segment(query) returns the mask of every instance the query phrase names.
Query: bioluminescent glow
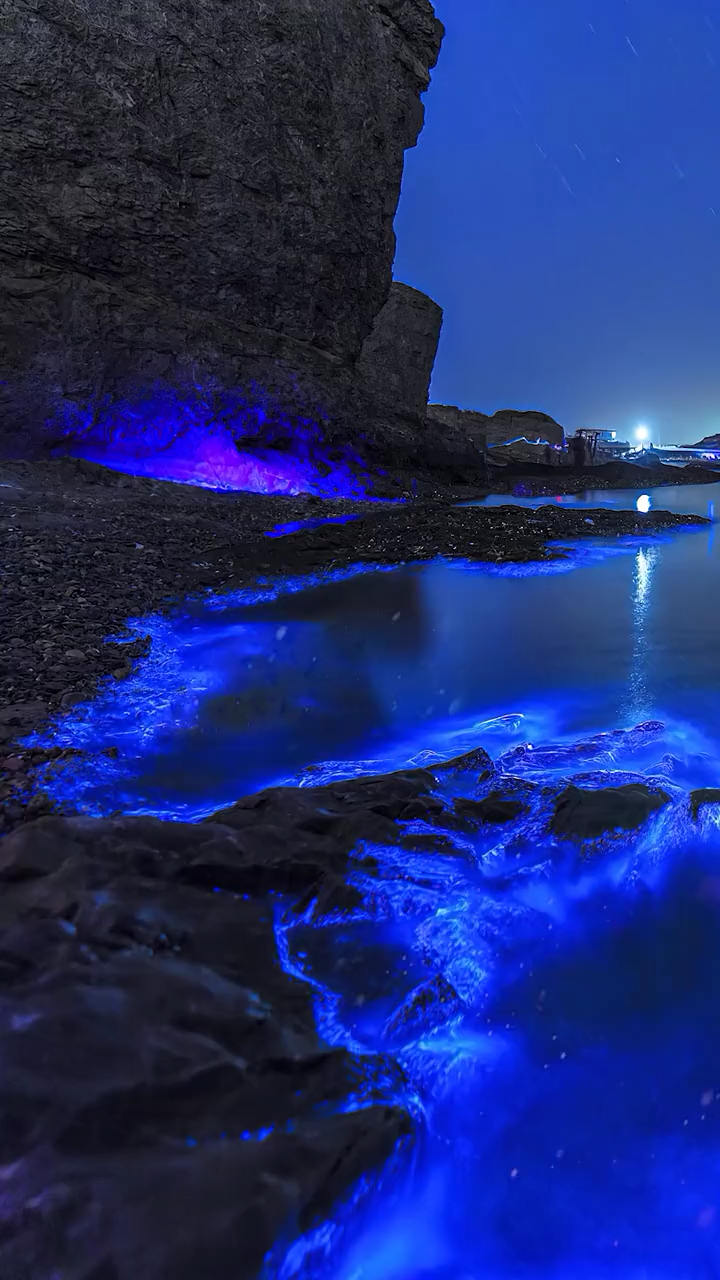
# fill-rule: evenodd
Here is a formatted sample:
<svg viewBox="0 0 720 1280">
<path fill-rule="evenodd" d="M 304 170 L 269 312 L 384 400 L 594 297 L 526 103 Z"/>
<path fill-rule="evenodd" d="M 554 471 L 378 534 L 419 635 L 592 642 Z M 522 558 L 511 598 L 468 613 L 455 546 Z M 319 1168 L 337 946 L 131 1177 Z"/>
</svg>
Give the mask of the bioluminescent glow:
<svg viewBox="0 0 720 1280">
<path fill-rule="evenodd" d="M 557 451 L 562 451 L 563 446 L 556 443 L 552 443 L 546 439 L 542 438 L 537 438 L 529 439 L 523 436 L 519 436 L 500 441 L 494 442 L 488 444 L 488 449 L 501 448 L 505 448 L 520 443 L 535 447 L 542 448 L 549 447 Z"/>
<path fill-rule="evenodd" d="M 290 914 L 277 926 L 287 971 L 307 978 L 315 991 L 319 1027 L 328 1042 L 365 1054 L 370 1072 L 376 1055 L 395 1054 L 418 1108 L 419 1150 L 401 1162 L 371 1196 L 345 1206 L 327 1229 L 296 1243 L 274 1272 L 286 1280 L 412 1280 L 418 1277 L 565 1280 L 652 1276 L 656 1280 L 712 1275 L 720 1263 L 720 1198 L 716 1187 L 720 1152 L 720 1050 L 714 1028 L 720 1008 L 720 821 L 716 805 L 692 819 L 685 792 L 662 778 L 636 771 L 638 743 L 654 736 L 656 751 L 667 745 L 666 730 L 660 724 L 614 740 L 615 768 L 597 770 L 581 774 L 586 789 L 649 782 L 671 796 L 665 809 L 635 832 L 610 832 L 594 845 L 563 844 L 547 830 L 558 774 L 535 771 L 535 790 L 521 792 L 527 811 L 510 825 L 463 835 L 442 831 L 456 846 L 454 855 L 365 846 L 379 866 L 374 875 L 359 870 L 351 877 L 367 905 L 356 919 L 298 920 Z M 439 789 L 440 794 L 478 796 L 503 786 L 503 774 L 480 786 L 471 776 Z M 564 746 L 565 770 L 572 769 L 573 744 Z M 585 750 L 575 743 L 576 765 Z"/>
<path fill-rule="evenodd" d="M 361 565 L 320 575 L 279 579 L 248 590 L 206 596 L 181 612 L 130 620 L 131 634 L 151 639 L 150 652 L 127 681 L 108 681 L 104 695 L 74 708 L 29 742 L 80 749 L 88 754 L 48 770 L 42 785 L 52 797 L 98 815 L 121 807 L 127 812 L 196 820 L 235 800 L 244 790 L 302 778 L 304 767 L 330 760 L 375 760 L 379 771 L 413 763 L 420 748 L 456 755 L 471 745 L 475 726 L 509 710 L 490 694 L 469 697 L 441 691 L 447 679 L 454 679 L 455 660 L 439 651 L 438 662 L 449 667 L 448 676 L 438 673 L 438 694 L 428 698 L 428 684 L 412 655 L 395 673 L 392 656 L 404 633 L 397 568 Z M 403 591 L 410 593 L 407 621 L 414 629 L 417 590 L 428 596 L 426 606 L 444 616 L 446 603 L 433 603 L 432 585 L 438 575 L 450 600 L 489 581 L 521 584 L 604 564 L 609 558 L 638 556 L 639 539 L 625 539 L 606 545 L 591 540 L 576 547 L 558 544 L 566 558 L 529 564 L 442 563 L 405 571 Z M 359 627 L 363 613 L 351 622 L 333 622 L 333 602 L 313 604 L 317 590 L 356 581 L 366 581 L 368 666 L 361 662 L 347 626 Z M 522 707 L 534 725 L 538 714 L 547 728 L 548 699 L 524 697 Z"/>
<path fill-rule="evenodd" d="M 345 513 L 332 516 L 311 518 L 283 523 L 276 526 L 264 535 L 271 538 L 278 538 L 306 530 L 311 530 L 324 525 L 345 524 L 359 518 L 359 513 Z"/>
<path fill-rule="evenodd" d="M 532 566 L 426 565 L 377 573 L 363 567 L 322 578 L 270 582 L 253 591 L 199 601 L 179 615 L 134 622 L 154 643 L 132 678 L 56 723 L 49 741 L 89 751 L 43 780 L 44 789 L 91 812 L 131 811 L 200 818 L 259 785 L 289 781 L 305 787 L 415 766 L 435 771 L 437 810 L 401 822 L 402 843 L 364 843 L 349 873 L 357 898 L 351 910 L 277 902 L 276 935 L 281 963 L 312 989 L 318 1029 L 325 1041 L 359 1055 L 367 1082 L 346 1105 L 355 1109 L 378 1095 L 409 1111 L 416 1139 L 400 1146 L 380 1177 L 365 1178 L 333 1217 L 272 1251 L 265 1280 L 703 1280 L 720 1274 L 720 827 L 720 805 L 689 800 L 693 789 L 720 787 L 719 612 L 711 536 L 583 544 L 564 561 Z M 441 770 L 436 765 L 482 745 L 492 766 Z M 581 798 L 577 828 L 557 825 L 561 795 Z M 631 788 L 639 809 L 629 822 L 618 798 L 618 787 Z"/>
<path fill-rule="evenodd" d="M 254 400 L 235 394 L 194 388 L 183 397 L 172 388 L 157 387 L 131 404 L 107 403 L 90 411 L 65 403 L 62 433 L 65 439 L 57 451 L 131 474 L 214 489 L 290 495 L 307 494 L 328 498 L 363 497 L 367 486 L 360 459 L 350 447 L 328 447 L 321 421 L 293 418 L 264 402 L 257 393 Z"/>
</svg>

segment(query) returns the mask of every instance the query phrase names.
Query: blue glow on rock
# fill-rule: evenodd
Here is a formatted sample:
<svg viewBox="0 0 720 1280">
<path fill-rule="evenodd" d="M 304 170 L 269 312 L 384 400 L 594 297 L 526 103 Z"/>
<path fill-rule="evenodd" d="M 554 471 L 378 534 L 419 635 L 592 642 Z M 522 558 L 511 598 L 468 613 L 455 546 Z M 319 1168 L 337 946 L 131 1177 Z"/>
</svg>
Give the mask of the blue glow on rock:
<svg viewBox="0 0 720 1280">
<path fill-rule="evenodd" d="M 61 434 L 65 438 L 56 452 L 97 463 L 125 473 L 214 489 L 290 495 L 307 494 L 329 498 L 359 498 L 365 496 L 367 481 L 359 456 L 348 446 L 328 446 L 321 420 L 291 418 L 267 403 L 257 390 L 251 399 L 237 393 L 219 393 L 209 388 L 193 387 L 185 395 L 159 385 L 132 403 L 105 403 L 87 410 L 65 401 Z M 58 424 L 48 424 L 56 434 Z"/>
<path fill-rule="evenodd" d="M 720 989 L 720 828 L 716 808 L 693 824 L 684 793 L 676 789 L 670 806 L 636 833 L 612 834 L 591 846 L 558 842 L 547 834 L 548 795 L 539 787 L 528 816 L 497 840 L 490 853 L 478 839 L 475 859 L 369 848 L 381 866 L 376 877 L 355 876 L 375 905 L 374 929 L 353 921 L 298 922 L 283 935 L 292 973 L 311 972 L 323 1034 L 334 1043 L 371 1055 L 394 1052 L 420 1102 L 420 1146 L 371 1197 L 345 1207 L 336 1219 L 328 1258 L 295 1245 L 278 1273 L 288 1280 L 415 1280 L 419 1277 L 515 1280 L 519 1276 L 564 1280 L 651 1276 L 656 1280 L 713 1275 L 720 1261 L 720 1048 L 715 1031 Z M 459 996 L 448 1017 L 447 1004 L 426 1004 L 419 1024 L 395 1020 L 392 1039 L 387 1035 L 387 1007 L 404 1005 L 423 968 L 427 980 L 440 975 Z M 644 776 L 633 771 L 638 735 L 616 743 L 618 771 L 595 779 L 606 785 Z M 532 834 L 532 849 L 517 857 L 523 831 Z"/>
</svg>

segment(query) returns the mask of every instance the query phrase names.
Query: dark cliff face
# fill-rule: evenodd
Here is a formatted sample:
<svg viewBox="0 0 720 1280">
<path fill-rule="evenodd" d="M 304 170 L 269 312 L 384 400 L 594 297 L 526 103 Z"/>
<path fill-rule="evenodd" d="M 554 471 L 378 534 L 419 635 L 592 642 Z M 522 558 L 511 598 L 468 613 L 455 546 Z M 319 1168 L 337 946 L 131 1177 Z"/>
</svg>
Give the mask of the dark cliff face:
<svg viewBox="0 0 720 1280">
<path fill-rule="evenodd" d="M 424 117 L 420 98 L 439 51 L 443 31 L 428 0 L 248 0 L 139 0 L 130 6 L 111 0 L 40 0 L 31 8 L 3 0 L 6 34 L 0 52 L 0 292 L 3 302 L 0 324 L 0 429 L 37 430 L 37 424 L 77 405 L 93 410 L 103 398 L 131 400 L 158 380 L 177 386 L 184 380 L 234 388 L 255 384 L 308 410 L 347 388 L 353 363 L 389 293 L 394 245 L 393 227 L 405 149 L 415 144 Z"/>
<path fill-rule="evenodd" d="M 429 388 L 439 341 L 443 316 L 442 308 L 426 295 L 401 283 L 394 282 L 386 303 L 375 320 L 372 332 L 366 340 L 356 367 L 356 381 L 359 391 L 367 397 L 368 402 L 402 413 L 426 414 Z"/>
</svg>

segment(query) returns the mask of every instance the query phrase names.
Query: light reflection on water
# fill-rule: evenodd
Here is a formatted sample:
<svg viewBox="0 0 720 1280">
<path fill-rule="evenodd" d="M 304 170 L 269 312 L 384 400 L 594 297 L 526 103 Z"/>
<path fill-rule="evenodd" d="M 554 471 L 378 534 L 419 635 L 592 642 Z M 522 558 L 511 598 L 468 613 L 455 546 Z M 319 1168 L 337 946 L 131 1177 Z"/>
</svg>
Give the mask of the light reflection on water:
<svg viewBox="0 0 720 1280">
<path fill-rule="evenodd" d="M 461 505 L 468 506 L 495 507 L 505 505 L 518 505 L 534 508 L 544 505 L 553 504 L 572 509 L 590 507 L 623 510 L 636 510 L 645 513 L 651 510 L 666 510 L 683 514 L 699 514 L 714 519 L 718 491 L 718 482 L 712 484 L 657 487 L 650 492 L 643 489 L 612 490 L 604 489 L 575 494 L 528 496 L 518 492 L 514 494 L 497 494 Z"/>
</svg>

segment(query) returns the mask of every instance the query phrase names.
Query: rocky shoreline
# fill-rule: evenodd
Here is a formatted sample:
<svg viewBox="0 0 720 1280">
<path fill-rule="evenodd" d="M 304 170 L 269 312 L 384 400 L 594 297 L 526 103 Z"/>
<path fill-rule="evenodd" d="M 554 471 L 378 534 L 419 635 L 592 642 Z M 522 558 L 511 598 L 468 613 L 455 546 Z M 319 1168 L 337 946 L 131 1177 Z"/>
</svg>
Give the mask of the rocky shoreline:
<svg viewBox="0 0 720 1280">
<path fill-rule="evenodd" d="M 125 678 L 145 645 L 107 642 L 132 617 L 180 606 L 187 595 L 253 585 L 259 578 L 444 557 L 512 565 L 553 560 L 568 553 L 554 541 L 646 534 L 707 525 L 700 517 L 630 511 L 459 507 L 472 490 L 400 505 L 276 498 L 212 492 L 122 476 L 88 464 L 65 462 L 4 466 L 0 510 L 7 556 L 0 640 L 4 661 L 0 724 L 0 791 L 5 835 L 0 844 L 0 1017 L 7 1035 L 0 1106 L 0 1147 L 9 1175 L 0 1220 L 2 1272 L 28 1280 L 70 1264 L 80 1280 L 224 1280 L 277 1275 L 290 1242 L 329 1221 L 346 1198 L 409 1158 L 420 1131 L 393 1048 L 463 1010 L 459 995 L 429 958 L 411 991 L 400 989 L 386 1027 L 387 1053 L 366 1056 L 321 1035 L 315 990 L 283 962 L 284 931 L 368 912 L 387 881 L 372 848 L 431 859 L 439 880 L 463 865 L 469 842 L 497 830 L 520 868 L 538 840 L 552 840 L 572 858 L 600 856 L 617 826 L 630 838 L 671 804 L 686 804 L 668 777 L 590 775 L 616 751 L 660 740 L 662 727 L 651 724 L 567 749 L 567 775 L 549 789 L 527 778 L 522 750 L 497 763 L 481 747 L 460 759 L 382 776 L 301 788 L 275 788 L 243 799 L 200 825 L 131 817 L 96 819 L 56 813 L 33 781 L 36 768 L 63 752 L 20 748 L 17 741 L 51 714 L 91 697 L 104 677 Z M 285 1276 L 318 1276 L 322 1261 L 308 1244 L 308 1258 Z M 698 821 L 717 793 L 691 796 L 687 820 Z M 403 892 L 414 893 L 412 871 L 402 865 Z M 416 886 L 430 892 L 427 869 Z M 502 894 L 502 875 L 487 883 Z"/>
<path fill-rule="evenodd" d="M 144 650 L 143 642 L 114 643 L 106 637 L 127 635 L 126 619 L 177 606 L 189 594 L 251 586 L 257 578 L 287 573 L 307 574 L 359 564 L 392 564 L 441 556 L 497 563 L 546 561 L 566 554 L 547 545 L 549 541 L 641 533 L 704 524 L 703 518 L 662 512 L 576 511 L 549 506 L 531 512 L 517 507 L 465 508 L 454 504 L 482 494 L 471 489 L 399 504 L 275 497 L 212 491 L 126 476 L 89 463 L 62 460 L 48 463 L 5 463 L 0 474 L 0 520 L 6 550 L 3 589 L 5 608 L 0 623 L 0 794 L 11 785 L 6 761 L 15 761 L 9 772 L 25 771 L 25 760 L 11 745 L 52 714 L 91 696 L 102 678 L 125 678 Z M 277 527 L 339 518 L 353 521 L 300 528 L 287 536 L 267 537 Z"/>
<path fill-rule="evenodd" d="M 409 980 L 388 969 L 384 982 L 395 1003 L 382 1032 L 386 1053 L 360 1053 L 321 1038 L 317 1024 L 318 985 L 297 981 L 281 963 L 285 937 L 345 919 L 383 920 L 395 878 L 410 916 L 426 913 L 468 874 L 476 875 L 473 842 L 504 846 L 504 870 L 484 871 L 485 892 L 502 901 L 517 877 L 566 875 L 571 867 L 624 850 L 672 804 L 682 822 L 697 823 L 718 792 L 683 797 L 671 780 L 671 763 L 648 776 L 597 774 L 615 755 L 662 747 L 663 725 L 650 723 L 528 756 L 520 748 L 495 761 L 481 748 L 454 760 L 386 775 L 304 788 L 274 788 L 246 798 L 200 825 L 143 818 L 47 817 L 18 829 L 0 844 L 0 1019 L 5 1033 L 0 1102 L 0 1145 L 6 1170 L 0 1248 L 3 1273 L 27 1280 L 67 1267 L 78 1280 L 112 1276 L 118 1280 L 250 1280 L 253 1276 L 319 1277 L 329 1236 L 306 1240 L 294 1266 L 280 1268 L 291 1243 L 329 1221 L 358 1185 L 372 1191 L 383 1168 L 401 1168 L 422 1133 L 422 1118 L 413 1114 L 409 1085 L 393 1054 L 463 1013 L 463 1002 L 431 949 L 416 958 Z M 359 953 L 350 981 L 357 1006 L 378 986 Z M 533 774 L 546 754 L 567 774 L 548 787 Z"/>
</svg>

